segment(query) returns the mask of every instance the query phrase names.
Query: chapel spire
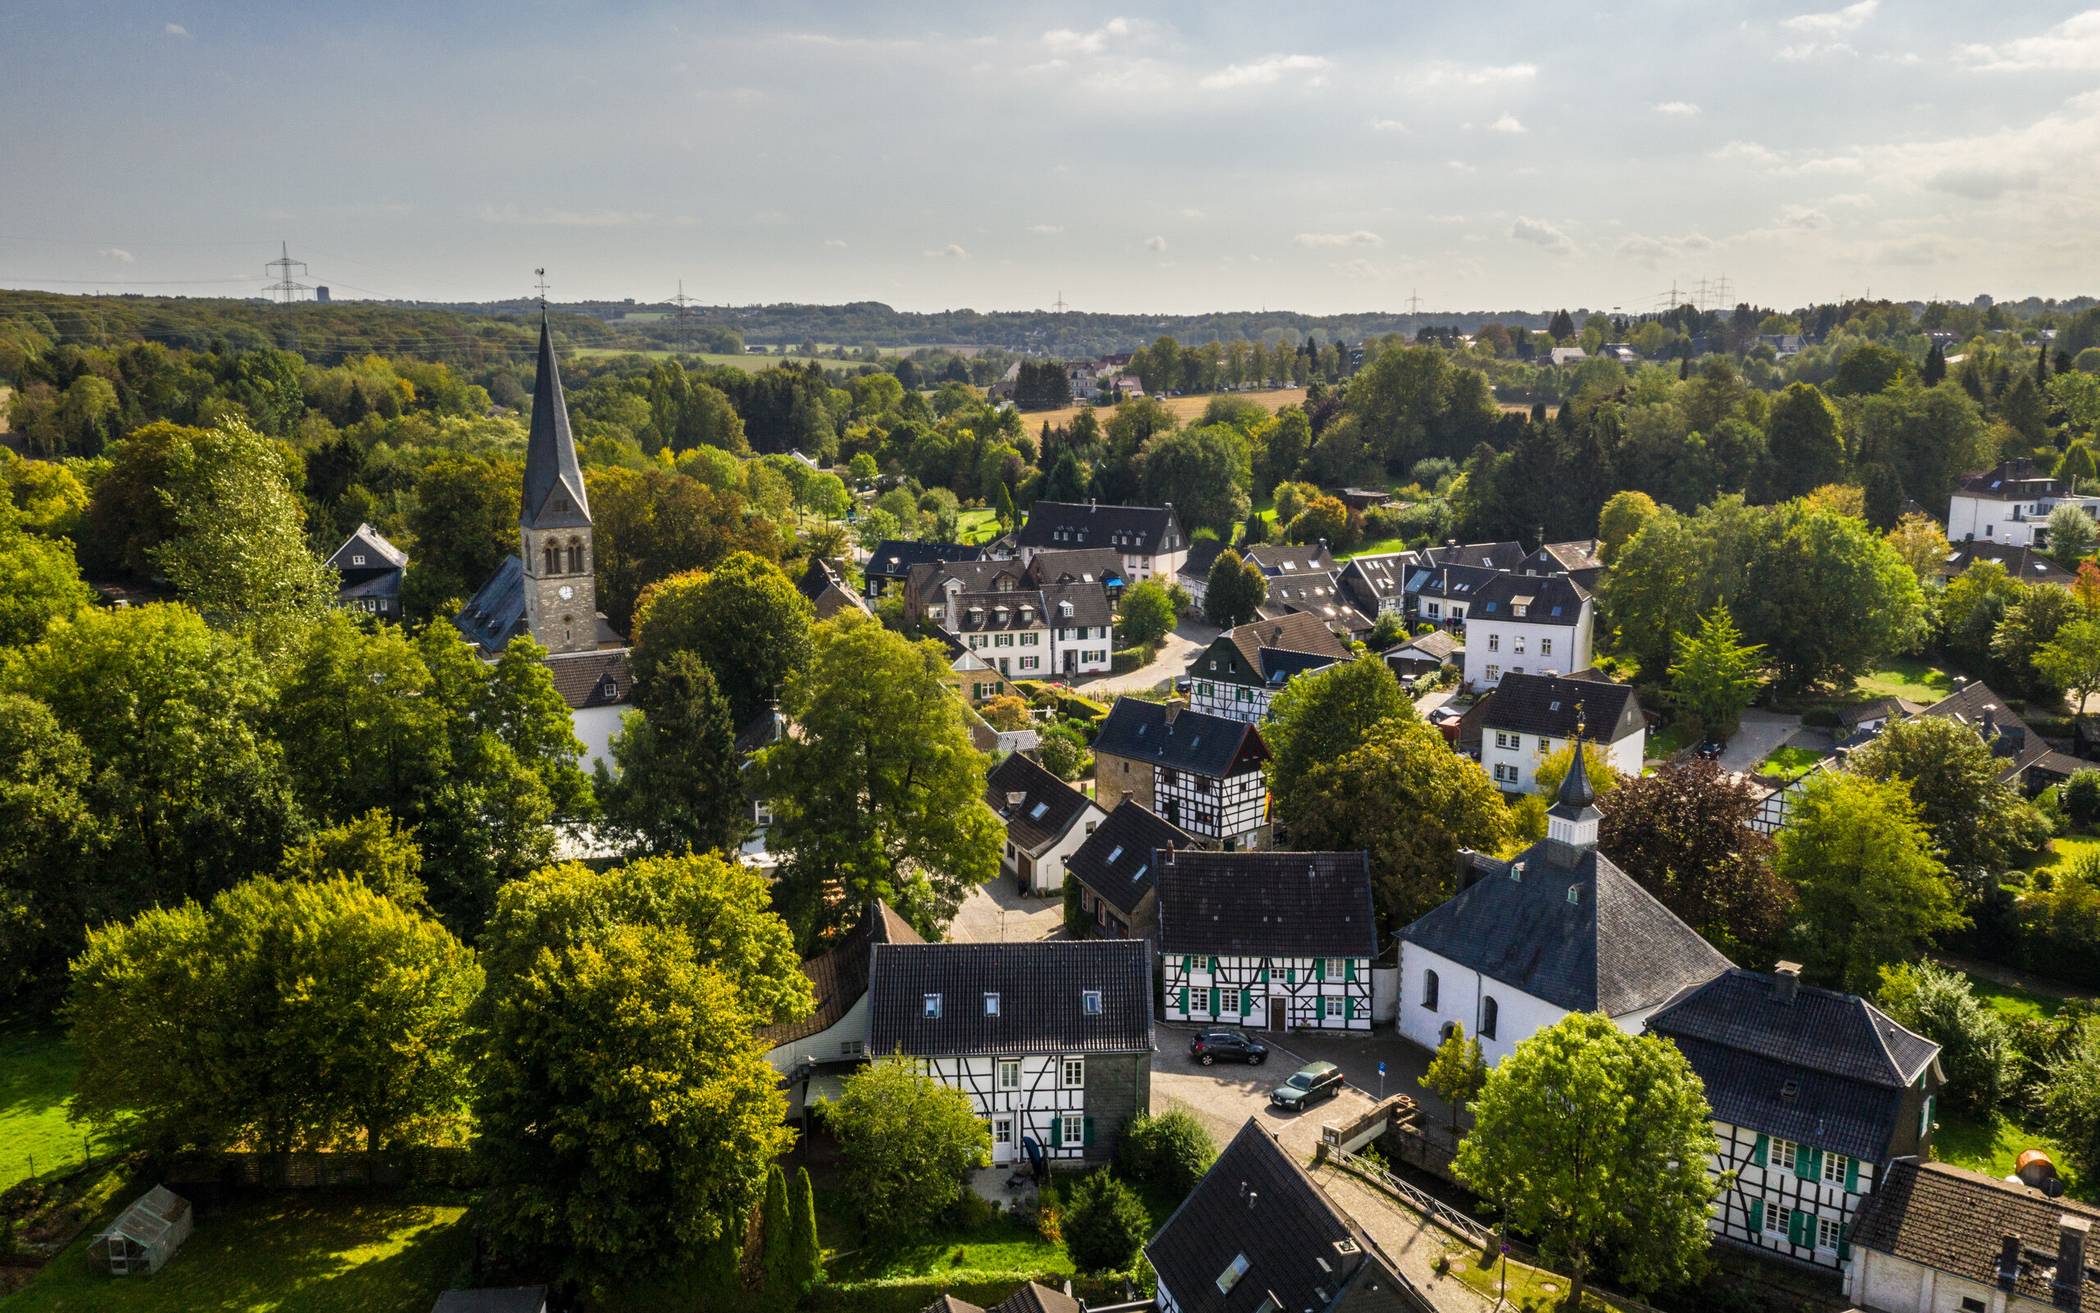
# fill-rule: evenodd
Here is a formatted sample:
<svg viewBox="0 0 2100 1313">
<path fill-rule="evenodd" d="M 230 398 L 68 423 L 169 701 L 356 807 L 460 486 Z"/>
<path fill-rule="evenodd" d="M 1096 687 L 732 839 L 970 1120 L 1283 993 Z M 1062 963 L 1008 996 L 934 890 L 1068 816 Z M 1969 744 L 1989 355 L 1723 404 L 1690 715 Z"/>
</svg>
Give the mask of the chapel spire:
<svg viewBox="0 0 2100 1313">
<path fill-rule="evenodd" d="M 1586 769 L 1586 736 L 1582 710 L 1578 703 L 1576 731 L 1571 743 L 1571 762 L 1557 792 L 1555 801 L 1548 811 L 1548 842 L 1557 857 L 1572 864 L 1596 849 L 1601 812 L 1595 806 L 1595 793 Z"/>
<path fill-rule="evenodd" d="M 590 526 L 591 519 L 547 319 L 543 308 L 532 413 L 526 458 L 520 525 L 528 530 Z"/>
</svg>

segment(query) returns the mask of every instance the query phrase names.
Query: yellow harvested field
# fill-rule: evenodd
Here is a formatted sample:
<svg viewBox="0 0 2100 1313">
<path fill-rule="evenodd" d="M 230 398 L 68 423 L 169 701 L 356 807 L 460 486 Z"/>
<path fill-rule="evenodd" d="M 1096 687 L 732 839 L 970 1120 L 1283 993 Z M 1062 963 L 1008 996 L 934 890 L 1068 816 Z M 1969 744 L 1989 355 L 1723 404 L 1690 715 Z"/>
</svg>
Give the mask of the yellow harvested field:
<svg viewBox="0 0 2100 1313">
<path fill-rule="evenodd" d="M 1302 403 L 1307 392 L 1303 387 L 1249 392 L 1189 395 L 1161 398 L 1162 404 L 1184 422 L 1201 417 L 1214 396 L 1227 396 L 1252 402 L 1274 411 Z M 1062 427 L 1075 418 L 1081 407 L 1072 406 L 1053 410 L 1031 410 L 1021 412 L 1023 420 L 1032 432 L 1046 420 L 1054 427 Z M 1113 412 L 1114 407 L 1096 407 L 1099 418 L 1104 424 Z"/>
</svg>

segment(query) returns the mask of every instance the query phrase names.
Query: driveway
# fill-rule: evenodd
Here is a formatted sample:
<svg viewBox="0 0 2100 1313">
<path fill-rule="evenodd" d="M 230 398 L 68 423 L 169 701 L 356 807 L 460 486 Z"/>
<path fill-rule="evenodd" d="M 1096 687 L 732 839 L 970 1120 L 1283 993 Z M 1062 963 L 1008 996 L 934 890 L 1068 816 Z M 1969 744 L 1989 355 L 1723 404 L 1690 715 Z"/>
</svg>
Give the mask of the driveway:
<svg viewBox="0 0 2100 1313">
<path fill-rule="evenodd" d="M 1741 773 L 1749 772 L 1802 728 L 1801 717 L 1753 708 L 1743 712 L 1738 730 L 1729 740 L 1718 762 L 1726 770 Z"/>
<path fill-rule="evenodd" d="M 1153 660 L 1136 670 L 1127 673 L 1098 675 L 1074 680 L 1074 687 L 1086 696 L 1106 701 L 1112 694 L 1143 692 L 1184 676 L 1196 655 L 1213 641 L 1221 631 L 1201 620 L 1185 618 L 1163 641 Z"/>
<path fill-rule="evenodd" d="M 1019 894 L 1013 878 L 1003 873 L 968 893 L 947 933 L 949 942 L 1026 942 L 1061 937 L 1063 926 L 1062 896 L 1036 897 Z"/>
</svg>

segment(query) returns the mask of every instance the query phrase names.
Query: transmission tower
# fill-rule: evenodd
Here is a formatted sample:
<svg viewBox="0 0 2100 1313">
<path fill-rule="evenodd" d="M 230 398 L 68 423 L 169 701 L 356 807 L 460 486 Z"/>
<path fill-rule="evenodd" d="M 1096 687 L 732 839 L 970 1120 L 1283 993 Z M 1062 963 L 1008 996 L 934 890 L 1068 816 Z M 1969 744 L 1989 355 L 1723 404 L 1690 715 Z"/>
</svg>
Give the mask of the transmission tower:
<svg viewBox="0 0 2100 1313">
<path fill-rule="evenodd" d="M 1408 299 L 1410 318 L 1417 314 L 1420 299 L 1415 290 L 1411 288 L 1410 295 Z"/>
<path fill-rule="evenodd" d="M 1734 304 L 1732 298 L 1732 284 L 1728 277 L 1724 274 L 1715 280 L 1712 289 L 1717 308 L 1730 308 Z"/>
<path fill-rule="evenodd" d="M 1053 305 L 1054 312 L 1061 315 L 1068 311 L 1069 305 L 1063 297 L 1061 289 L 1059 289 Z"/>
<path fill-rule="evenodd" d="M 678 293 L 669 300 L 677 307 L 676 315 L 681 343 L 690 351 L 691 341 L 690 323 L 688 307 L 699 298 L 688 297 L 683 291 L 682 278 L 678 282 Z"/>
<path fill-rule="evenodd" d="M 307 263 L 290 259 L 288 255 L 288 245 L 281 242 L 281 259 L 265 263 L 266 272 L 276 275 L 277 280 L 263 288 L 264 294 L 275 294 L 282 304 L 288 304 L 313 291 L 311 286 L 293 280 L 292 275 L 295 269 L 301 276 L 308 273 Z"/>
</svg>

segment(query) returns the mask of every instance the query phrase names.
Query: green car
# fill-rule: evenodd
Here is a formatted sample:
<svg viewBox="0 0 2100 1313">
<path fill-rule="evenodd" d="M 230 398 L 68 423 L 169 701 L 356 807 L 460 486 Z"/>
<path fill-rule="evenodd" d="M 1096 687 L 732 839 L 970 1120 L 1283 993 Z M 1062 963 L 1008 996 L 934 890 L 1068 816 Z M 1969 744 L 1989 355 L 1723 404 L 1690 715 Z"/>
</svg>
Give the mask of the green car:
<svg viewBox="0 0 2100 1313">
<path fill-rule="evenodd" d="M 1272 1106 L 1279 1109 L 1297 1111 L 1323 1099 L 1336 1096 L 1345 1085 L 1343 1073 L 1336 1065 L 1324 1061 L 1310 1064 L 1296 1072 L 1270 1094 L 1269 1099 Z"/>
</svg>

